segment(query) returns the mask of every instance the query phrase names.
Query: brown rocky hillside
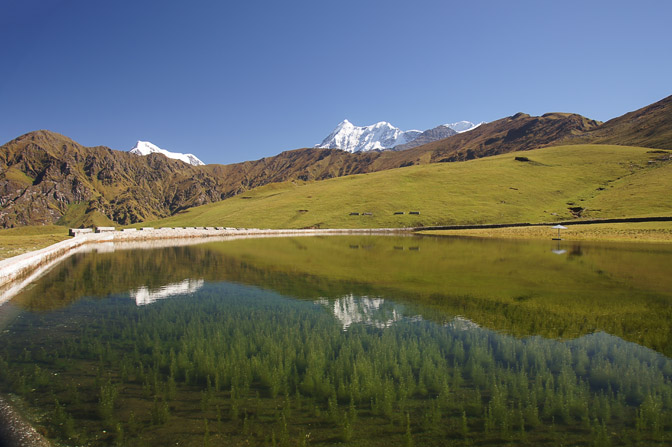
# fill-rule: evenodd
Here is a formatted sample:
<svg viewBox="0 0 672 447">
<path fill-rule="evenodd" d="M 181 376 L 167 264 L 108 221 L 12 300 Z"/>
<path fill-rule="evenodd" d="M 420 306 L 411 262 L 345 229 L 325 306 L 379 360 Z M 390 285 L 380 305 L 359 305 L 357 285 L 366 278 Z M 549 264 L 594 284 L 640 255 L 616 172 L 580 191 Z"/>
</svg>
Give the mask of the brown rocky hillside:
<svg viewBox="0 0 672 447">
<path fill-rule="evenodd" d="M 636 146 L 663 149 L 672 149 L 672 95 L 662 100 L 650 105 L 611 120 L 581 135 L 568 138 L 563 142 L 570 144 L 588 143 Z"/>
<path fill-rule="evenodd" d="M 184 163 L 158 156 L 141 157 L 103 147 L 84 147 L 64 136 L 48 131 L 37 131 L 22 136 L 0 147 L 0 226 L 9 227 L 33 224 L 52 224 L 71 211 L 71 205 L 78 205 L 82 212 L 103 222 L 107 219 L 122 223 L 129 223 L 171 214 L 179 209 L 221 199 L 217 193 L 216 180 Z"/>
<path fill-rule="evenodd" d="M 156 154 L 140 156 L 103 147 L 85 147 L 62 135 L 43 130 L 24 135 L 0 147 L 0 227 L 61 223 L 73 226 L 110 223 L 128 224 L 171 215 L 184 209 L 220 200 L 266 183 L 296 179 L 315 180 L 362 172 L 361 166 L 351 154 L 336 150 L 308 149 L 284 152 L 274 157 L 231 165 L 194 166 Z"/>
<path fill-rule="evenodd" d="M 454 130 L 445 126 L 438 126 L 423 132 L 410 142 L 402 145 L 395 146 L 392 150 L 397 151 L 402 151 L 450 137 L 459 133 Z"/>
</svg>

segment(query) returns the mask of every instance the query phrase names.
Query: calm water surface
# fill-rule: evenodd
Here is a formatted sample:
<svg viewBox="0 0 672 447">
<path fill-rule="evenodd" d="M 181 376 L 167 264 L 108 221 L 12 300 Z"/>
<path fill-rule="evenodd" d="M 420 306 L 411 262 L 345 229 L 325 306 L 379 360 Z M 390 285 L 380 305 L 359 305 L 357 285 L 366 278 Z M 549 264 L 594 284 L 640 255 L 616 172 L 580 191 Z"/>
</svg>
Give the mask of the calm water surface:
<svg viewBox="0 0 672 447">
<path fill-rule="evenodd" d="M 98 251 L 73 255 L 0 308 L 0 389 L 48 436 L 62 445 L 184 446 L 425 445 L 605 445 L 670 445 L 672 438 L 672 246 L 510 241 L 407 237 L 332 237 L 249 239 L 161 249 Z"/>
</svg>

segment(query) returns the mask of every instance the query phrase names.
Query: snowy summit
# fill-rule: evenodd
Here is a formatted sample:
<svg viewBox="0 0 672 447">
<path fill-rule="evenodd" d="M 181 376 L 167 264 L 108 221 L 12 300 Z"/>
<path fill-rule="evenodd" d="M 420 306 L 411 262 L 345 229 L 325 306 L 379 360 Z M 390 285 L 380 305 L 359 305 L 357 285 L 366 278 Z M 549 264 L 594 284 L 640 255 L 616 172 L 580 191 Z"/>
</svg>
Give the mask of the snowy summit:
<svg viewBox="0 0 672 447">
<path fill-rule="evenodd" d="M 457 132 L 457 133 L 461 133 L 472 130 L 477 127 L 485 123 L 483 122 L 477 124 L 467 121 L 460 121 L 455 123 L 449 124 L 444 124 L 441 126 L 449 128 Z"/>
<path fill-rule="evenodd" d="M 380 122 L 373 125 L 360 127 L 354 125 L 346 119 L 337 126 L 332 133 L 323 140 L 322 143 L 316 146 L 320 148 L 334 148 L 344 150 L 350 152 L 355 152 L 388 149 L 398 145 L 405 144 L 411 141 L 422 132 L 417 130 L 403 131 L 387 122 Z"/>
<path fill-rule="evenodd" d="M 132 154 L 145 156 L 154 153 L 159 153 L 169 158 L 176 159 L 195 166 L 204 165 L 202 161 L 192 154 L 186 154 L 171 152 L 160 148 L 150 142 L 142 141 L 137 141 L 136 145 L 129 151 Z"/>
<path fill-rule="evenodd" d="M 314 146 L 320 148 L 340 149 L 350 152 L 354 152 L 391 149 L 395 147 L 407 144 L 411 142 L 424 132 L 417 130 L 404 131 L 387 122 L 381 122 L 368 126 L 356 126 L 346 119 L 337 126 L 332 133 L 323 140 L 321 144 Z M 461 121 L 456 123 L 441 125 L 453 130 L 458 133 L 465 132 L 479 126 L 467 121 Z"/>
</svg>

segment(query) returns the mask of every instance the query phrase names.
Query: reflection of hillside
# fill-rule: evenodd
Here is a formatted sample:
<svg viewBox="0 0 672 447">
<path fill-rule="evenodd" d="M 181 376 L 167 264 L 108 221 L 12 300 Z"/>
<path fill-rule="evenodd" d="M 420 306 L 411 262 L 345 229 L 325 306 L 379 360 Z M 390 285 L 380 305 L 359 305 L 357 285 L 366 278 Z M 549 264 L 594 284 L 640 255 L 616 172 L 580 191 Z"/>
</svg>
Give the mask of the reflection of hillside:
<svg viewBox="0 0 672 447">
<path fill-rule="evenodd" d="M 461 316 L 457 316 L 452 320 L 446 323 L 445 326 L 455 330 L 463 331 L 475 329 L 479 328 L 479 325 Z"/>
<path fill-rule="evenodd" d="M 193 270 L 208 259 L 197 253 L 196 259 L 187 247 L 175 247 L 165 249 L 147 250 L 79 253 L 72 256 L 61 263 L 39 280 L 32 284 L 14 298 L 13 302 L 32 310 L 45 311 L 61 308 L 85 297 L 101 297 L 117 294 L 123 294 L 145 287 L 151 290 L 156 290 L 168 284 L 178 283 L 197 276 Z"/>
<path fill-rule="evenodd" d="M 409 313 L 437 322 L 451 321 L 457 314 L 481 326 L 518 335 L 539 335 L 555 338 L 571 338 L 601 330 L 664 352 L 672 350 L 672 333 L 669 322 L 672 318 L 672 275 L 660 275 L 662 266 L 670 266 L 671 251 L 661 249 L 648 254 L 641 250 L 619 250 L 611 245 L 563 246 L 569 252 L 560 256 L 551 252 L 558 247 L 542 242 L 497 241 L 396 237 L 333 236 L 295 239 L 289 238 L 231 241 L 186 247 L 82 254 L 71 257 L 17 297 L 14 302 L 33 310 L 48 310 L 65 306 L 81 298 L 124 294 L 144 288 L 152 291 L 196 278 L 208 281 L 225 281 L 252 285 L 300 299 L 339 298 L 351 296 L 380 297 L 402 303 Z M 629 263 L 635 275 L 625 275 L 622 268 Z M 414 247 L 418 250 L 400 250 L 396 247 Z M 345 318 L 350 308 L 346 306 L 341 309 Z M 353 246 L 367 248 L 354 251 Z"/>
<path fill-rule="evenodd" d="M 414 311 L 433 321 L 446 321 L 458 314 L 482 326 L 522 336 L 537 335 L 554 338 L 571 338 L 601 330 L 664 352 L 672 352 L 672 331 L 669 323 L 672 319 L 672 275 L 663 276 L 657 273 L 672 262 L 671 247 L 643 245 L 561 243 L 567 254 L 557 255 L 550 250 L 558 249 L 558 243 L 539 241 L 519 241 L 419 238 L 381 238 L 343 237 L 301 239 L 302 251 L 293 250 L 291 240 L 283 239 L 212 245 L 212 249 L 245 261 L 245 269 L 241 269 L 238 281 L 270 288 L 285 294 L 312 299 L 316 296 L 342 296 L 350 293 L 372 296 L 384 296 L 414 307 Z M 619 275 L 620 268 L 632 263 L 632 276 Z M 418 246 L 421 250 L 397 250 L 407 246 Z M 366 246 L 368 250 L 351 250 L 352 246 Z"/>
</svg>

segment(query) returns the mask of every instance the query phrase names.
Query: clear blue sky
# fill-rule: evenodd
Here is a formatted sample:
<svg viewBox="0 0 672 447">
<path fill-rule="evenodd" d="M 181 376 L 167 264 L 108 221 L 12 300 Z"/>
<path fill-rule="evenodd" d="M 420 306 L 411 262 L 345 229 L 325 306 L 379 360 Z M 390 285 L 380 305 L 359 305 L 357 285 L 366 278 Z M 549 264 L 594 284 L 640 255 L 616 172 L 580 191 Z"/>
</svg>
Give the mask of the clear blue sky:
<svg viewBox="0 0 672 447">
<path fill-rule="evenodd" d="M 2 0 L 0 8 L 0 144 L 32 130 L 47 129 L 62 133 L 85 145 L 103 145 L 127 151 L 138 140 L 148 140 L 168 150 L 193 153 L 207 163 L 228 163 L 255 159 L 319 143 L 344 117 L 359 126 L 386 120 L 403 129 L 424 129 L 459 120 L 491 121 L 517 113 L 575 112 L 604 121 L 672 95 L 672 1 L 545 1 L 318 1 L 188 1 Z"/>
</svg>

